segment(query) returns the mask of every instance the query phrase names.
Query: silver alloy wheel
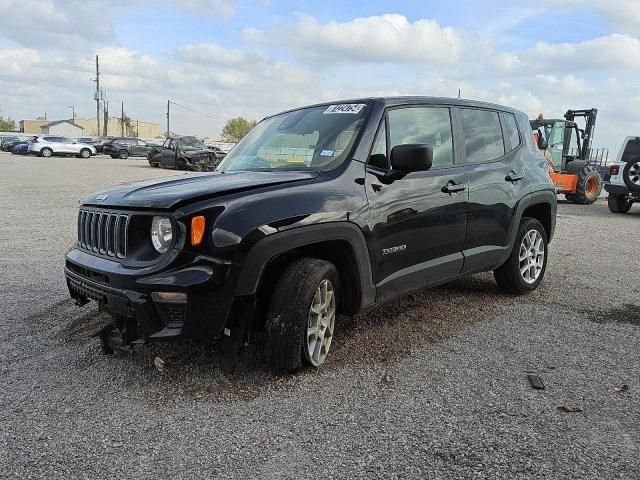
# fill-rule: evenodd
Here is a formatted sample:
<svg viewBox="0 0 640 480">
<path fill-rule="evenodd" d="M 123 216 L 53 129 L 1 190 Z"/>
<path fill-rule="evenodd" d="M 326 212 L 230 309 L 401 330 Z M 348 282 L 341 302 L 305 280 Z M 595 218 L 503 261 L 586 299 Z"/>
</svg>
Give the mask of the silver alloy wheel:
<svg viewBox="0 0 640 480">
<path fill-rule="evenodd" d="M 332 340 L 335 322 L 336 311 L 335 294 L 332 283 L 328 280 L 324 279 L 317 288 L 310 307 L 307 326 L 305 356 L 310 363 L 316 367 L 320 366 L 325 360 L 329 350 Z"/>
<path fill-rule="evenodd" d="M 636 162 L 630 167 L 629 172 L 629 177 L 630 179 L 635 185 L 640 186 L 640 162 Z"/>
<path fill-rule="evenodd" d="M 83 158 L 89 158 L 91 156 L 91 152 L 87 149 L 83 149 L 81 152 L 82 159 Z"/>
<path fill-rule="evenodd" d="M 519 268 L 522 279 L 528 284 L 532 284 L 536 282 L 540 276 L 544 267 L 545 249 L 544 240 L 541 234 L 537 230 L 533 229 L 527 232 L 523 237 L 519 251 Z"/>
<path fill-rule="evenodd" d="M 51 149 L 47 148 L 46 148 L 42 150 L 42 156 L 46 158 L 51 157 L 53 152 L 52 151 Z"/>
</svg>

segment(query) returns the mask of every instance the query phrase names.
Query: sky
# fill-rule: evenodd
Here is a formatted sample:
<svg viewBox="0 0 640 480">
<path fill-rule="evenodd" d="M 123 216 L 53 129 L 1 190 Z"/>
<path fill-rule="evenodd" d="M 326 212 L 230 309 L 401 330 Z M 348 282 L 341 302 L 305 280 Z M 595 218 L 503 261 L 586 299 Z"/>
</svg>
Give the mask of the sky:
<svg viewBox="0 0 640 480">
<path fill-rule="evenodd" d="M 534 117 L 543 111 L 547 118 L 560 117 L 568 108 L 599 108 L 594 146 L 616 150 L 626 135 L 640 135 L 640 0 L 447 0 L 342 1 L 253 0 L 0 0 L 0 111 L 18 121 L 45 115 L 51 120 L 71 118 L 71 105 L 82 119 L 95 116 L 94 88 L 95 54 L 100 56 L 101 84 L 113 113 L 124 100 L 126 114 L 135 120 L 159 122 L 164 130 L 167 99 L 199 113 L 172 106 L 170 130 L 185 134 L 218 137 L 225 122 L 236 115 L 255 120 L 288 108 L 314 103 L 366 96 L 401 95 L 458 96 L 495 102 L 515 107 Z"/>
</svg>

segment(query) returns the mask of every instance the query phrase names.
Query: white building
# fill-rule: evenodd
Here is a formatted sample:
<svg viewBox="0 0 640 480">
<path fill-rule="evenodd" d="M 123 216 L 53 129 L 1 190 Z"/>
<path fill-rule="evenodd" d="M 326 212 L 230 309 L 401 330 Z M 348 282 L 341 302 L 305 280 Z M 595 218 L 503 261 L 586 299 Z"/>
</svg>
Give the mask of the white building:
<svg viewBox="0 0 640 480">
<path fill-rule="evenodd" d="M 84 128 L 80 126 L 69 120 L 62 120 L 50 122 L 40 127 L 41 133 L 43 134 L 56 135 L 68 137 L 72 138 L 82 136 Z"/>
</svg>

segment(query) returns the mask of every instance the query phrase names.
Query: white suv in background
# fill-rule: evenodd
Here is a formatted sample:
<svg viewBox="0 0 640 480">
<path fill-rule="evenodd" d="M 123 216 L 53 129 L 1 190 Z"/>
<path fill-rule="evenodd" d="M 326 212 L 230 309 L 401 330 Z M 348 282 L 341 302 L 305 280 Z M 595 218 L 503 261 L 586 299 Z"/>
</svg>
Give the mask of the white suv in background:
<svg viewBox="0 0 640 480">
<path fill-rule="evenodd" d="M 608 193 L 608 205 L 611 212 L 616 213 L 627 213 L 630 209 L 633 203 L 640 202 L 640 137 L 627 137 L 624 141 L 614 163 L 609 168 L 610 178 L 609 183 L 605 184 L 605 189 Z"/>
<path fill-rule="evenodd" d="M 33 138 L 28 145 L 28 152 L 45 157 L 50 157 L 54 155 L 73 155 L 84 158 L 88 158 L 92 155 L 96 155 L 96 148 L 91 145 L 76 142 L 71 139 L 65 137 L 52 135 L 41 135 Z"/>
</svg>

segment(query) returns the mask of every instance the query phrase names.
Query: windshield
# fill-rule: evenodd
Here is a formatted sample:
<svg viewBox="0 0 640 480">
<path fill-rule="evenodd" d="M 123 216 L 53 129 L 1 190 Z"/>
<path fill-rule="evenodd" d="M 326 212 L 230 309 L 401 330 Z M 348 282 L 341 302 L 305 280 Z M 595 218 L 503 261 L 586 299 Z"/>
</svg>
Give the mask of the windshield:
<svg viewBox="0 0 640 480">
<path fill-rule="evenodd" d="M 248 170 L 252 171 L 286 169 L 303 169 L 324 170 L 332 168 L 342 162 L 348 153 L 364 120 L 367 109 L 367 104 L 337 104 L 335 105 L 306 108 L 282 114 L 263 120 L 242 139 L 227 155 L 216 170 L 229 171 Z"/>
<path fill-rule="evenodd" d="M 192 150 L 206 150 L 208 147 L 201 141 L 194 137 L 184 137 L 179 140 L 179 145 L 181 150 L 187 151 Z"/>
</svg>

